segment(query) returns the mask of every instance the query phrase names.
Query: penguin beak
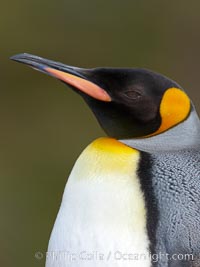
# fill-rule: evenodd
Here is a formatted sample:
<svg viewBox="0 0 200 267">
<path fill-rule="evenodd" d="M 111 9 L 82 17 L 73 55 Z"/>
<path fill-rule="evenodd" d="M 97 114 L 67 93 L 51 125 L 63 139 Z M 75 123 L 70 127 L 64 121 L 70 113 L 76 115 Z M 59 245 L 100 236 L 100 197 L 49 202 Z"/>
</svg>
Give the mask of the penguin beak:
<svg viewBox="0 0 200 267">
<path fill-rule="evenodd" d="M 70 85 L 91 97 L 101 101 L 110 102 L 111 98 L 107 92 L 102 88 L 88 79 L 88 70 L 70 66 L 61 63 L 46 59 L 36 56 L 29 54 L 25 53 L 23 54 L 19 54 L 11 57 L 11 61 L 12 60 L 25 64 L 26 64 L 37 70 L 47 74 L 56 78 Z"/>
</svg>

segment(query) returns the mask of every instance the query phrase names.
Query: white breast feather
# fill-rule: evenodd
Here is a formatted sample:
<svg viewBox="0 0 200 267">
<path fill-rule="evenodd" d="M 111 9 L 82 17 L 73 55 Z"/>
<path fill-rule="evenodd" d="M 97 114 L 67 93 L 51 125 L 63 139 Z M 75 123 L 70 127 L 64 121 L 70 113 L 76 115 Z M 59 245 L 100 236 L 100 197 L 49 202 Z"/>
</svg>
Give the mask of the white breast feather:
<svg viewBox="0 0 200 267">
<path fill-rule="evenodd" d="M 146 214 L 143 196 L 137 174 L 137 170 L 139 159 L 139 152 L 129 148 L 121 153 L 115 153 L 115 149 L 110 148 L 104 151 L 95 142 L 100 142 L 105 139 L 99 139 L 85 149 L 77 161 L 69 177 L 64 193 L 61 206 L 50 238 L 47 256 L 46 267 L 115 267 L 150 267 L 150 261 L 148 251 L 148 245 L 149 243 L 146 231 Z"/>
</svg>

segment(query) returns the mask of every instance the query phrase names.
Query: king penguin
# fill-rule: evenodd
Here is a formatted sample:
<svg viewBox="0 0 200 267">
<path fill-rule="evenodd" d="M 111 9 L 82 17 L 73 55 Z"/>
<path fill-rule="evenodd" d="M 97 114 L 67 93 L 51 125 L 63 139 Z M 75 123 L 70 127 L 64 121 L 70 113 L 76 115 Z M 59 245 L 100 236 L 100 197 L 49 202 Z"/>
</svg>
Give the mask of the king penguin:
<svg viewBox="0 0 200 267">
<path fill-rule="evenodd" d="M 82 153 L 76 162 L 68 179 L 64 192 L 60 209 L 49 242 L 46 263 L 46 267 L 149 267 L 153 266 L 162 267 L 183 267 L 200 266 L 200 134 L 200 124 L 198 116 L 190 99 L 183 89 L 174 81 L 160 74 L 145 69 L 131 68 L 104 68 L 86 69 L 69 66 L 61 63 L 28 54 L 19 54 L 10 59 L 29 65 L 35 69 L 54 77 L 67 84 L 85 100 L 101 125 L 108 137 L 99 138 L 90 144 Z"/>
</svg>

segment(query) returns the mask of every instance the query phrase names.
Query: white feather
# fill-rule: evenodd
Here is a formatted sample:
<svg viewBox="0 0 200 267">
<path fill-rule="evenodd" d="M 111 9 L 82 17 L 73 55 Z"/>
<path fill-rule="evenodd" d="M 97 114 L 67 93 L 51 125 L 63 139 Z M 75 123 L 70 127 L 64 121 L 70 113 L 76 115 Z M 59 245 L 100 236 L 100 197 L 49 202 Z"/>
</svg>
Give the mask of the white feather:
<svg viewBox="0 0 200 267">
<path fill-rule="evenodd" d="M 64 193 L 62 202 L 52 233 L 49 244 L 47 256 L 46 267 L 95 267 L 99 266 L 106 267 L 150 267 L 150 260 L 148 256 L 148 247 L 149 243 L 146 231 L 146 214 L 143 196 L 137 175 L 137 168 L 139 160 L 139 152 L 123 145 L 115 149 L 116 141 L 107 141 L 113 139 L 99 139 L 93 143 L 81 154 L 74 167 L 68 180 Z M 104 145 L 107 149 L 103 150 Z"/>
</svg>

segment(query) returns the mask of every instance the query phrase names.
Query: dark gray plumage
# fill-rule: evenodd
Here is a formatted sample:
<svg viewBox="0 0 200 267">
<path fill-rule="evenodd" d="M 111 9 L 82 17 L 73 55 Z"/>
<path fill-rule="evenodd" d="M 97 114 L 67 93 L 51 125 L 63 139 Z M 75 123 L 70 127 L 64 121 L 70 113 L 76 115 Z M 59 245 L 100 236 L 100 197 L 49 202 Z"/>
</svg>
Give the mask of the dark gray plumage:
<svg viewBox="0 0 200 267">
<path fill-rule="evenodd" d="M 159 212 L 159 217 L 156 235 L 156 253 L 169 254 L 170 257 L 175 254 L 185 255 L 186 260 L 174 260 L 168 261 L 165 256 L 159 260 L 158 267 L 177 266 L 193 266 L 191 260 L 193 257 L 194 263 L 200 261 L 200 181 L 200 154 L 198 151 L 190 150 L 187 151 L 179 151 L 171 153 L 166 153 L 152 154 L 152 181 Z M 187 256 L 186 254 L 193 254 Z"/>
</svg>

